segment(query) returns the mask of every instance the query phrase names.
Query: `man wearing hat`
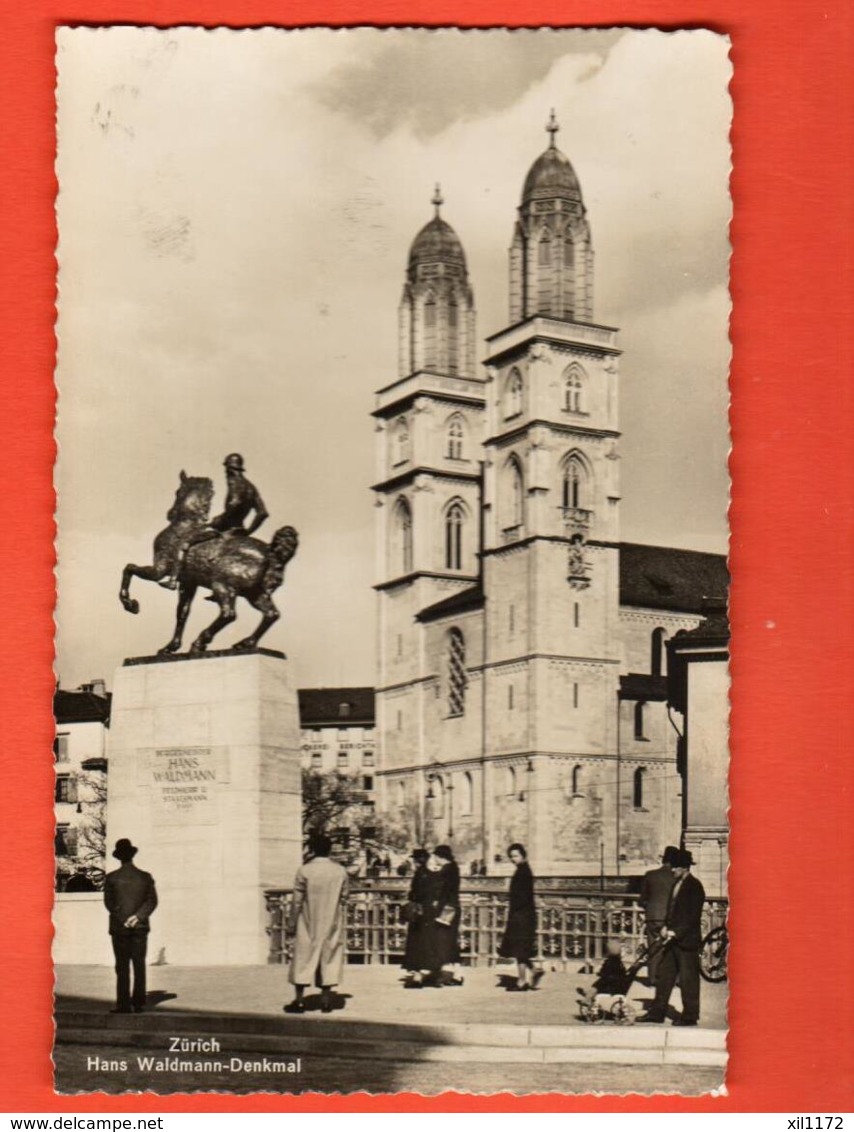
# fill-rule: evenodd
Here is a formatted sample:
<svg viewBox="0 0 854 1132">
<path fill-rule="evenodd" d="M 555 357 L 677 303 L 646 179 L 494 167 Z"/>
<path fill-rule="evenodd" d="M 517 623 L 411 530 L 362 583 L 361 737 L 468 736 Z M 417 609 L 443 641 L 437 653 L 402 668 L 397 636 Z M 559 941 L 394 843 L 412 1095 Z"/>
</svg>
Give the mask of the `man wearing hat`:
<svg viewBox="0 0 854 1132">
<path fill-rule="evenodd" d="M 682 997 L 682 1015 L 674 1024 L 680 1026 L 696 1026 L 699 1019 L 700 995 L 700 966 L 699 957 L 702 935 L 701 921 L 705 898 L 704 886 L 690 872 L 693 861 L 691 853 L 685 850 L 678 850 L 673 865 L 675 880 L 669 899 L 662 935 L 666 942 L 658 970 L 655 997 L 647 1013 L 637 1021 L 659 1023 L 664 1021 L 671 994 L 678 978 Z"/>
<path fill-rule="evenodd" d="M 644 910 L 646 943 L 649 951 L 661 943 L 661 931 L 664 926 L 670 895 L 676 880 L 672 867 L 679 850 L 673 845 L 665 847 L 661 858 L 662 864 L 657 868 L 646 872 L 641 881 L 640 902 Z M 654 986 L 662 953 L 658 950 L 647 959 L 647 967 L 649 983 Z"/>
<path fill-rule="evenodd" d="M 112 855 L 121 863 L 119 868 L 107 874 L 104 887 L 104 902 L 109 914 L 109 930 L 113 946 L 117 983 L 115 1013 L 144 1012 L 146 999 L 146 974 L 145 965 L 150 916 L 157 906 L 157 896 L 153 877 L 135 866 L 132 861 L 138 851 L 126 837 L 117 841 Z M 133 993 L 130 987 L 130 970 L 133 966 Z"/>
<path fill-rule="evenodd" d="M 223 512 L 211 521 L 210 526 L 214 529 L 222 532 L 235 531 L 251 536 L 269 516 L 263 501 L 255 486 L 244 476 L 244 463 L 241 454 L 233 453 L 225 458 L 224 463 L 227 485 L 227 496 Z M 253 509 L 256 515 L 247 529 L 243 525 L 249 514 Z"/>
</svg>

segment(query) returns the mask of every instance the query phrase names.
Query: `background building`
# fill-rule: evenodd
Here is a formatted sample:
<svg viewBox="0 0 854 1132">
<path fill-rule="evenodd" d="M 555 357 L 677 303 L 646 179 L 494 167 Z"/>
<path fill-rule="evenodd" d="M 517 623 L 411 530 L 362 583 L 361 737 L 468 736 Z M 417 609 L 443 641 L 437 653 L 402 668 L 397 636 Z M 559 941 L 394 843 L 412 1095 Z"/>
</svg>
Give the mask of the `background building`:
<svg viewBox="0 0 854 1132">
<path fill-rule="evenodd" d="M 679 841 L 683 803 L 674 729 L 668 719 L 665 641 L 700 624 L 703 598 L 727 593 L 726 559 L 718 555 L 620 542 L 619 357 L 616 329 L 592 322 L 594 281 L 592 237 L 577 175 L 556 144 L 557 123 L 551 118 L 549 144 L 526 176 L 509 253 L 509 327 L 488 339 L 484 368 L 474 365 L 474 296 L 460 239 L 440 214 L 441 195 L 434 196 L 435 215 L 417 235 L 410 250 L 400 310 L 400 364 L 397 379 L 379 390 L 375 412 L 377 443 L 378 632 L 377 749 L 380 811 L 387 820 L 411 826 L 419 840 L 452 841 L 461 860 L 484 859 L 493 871 L 504 871 L 507 844 L 522 840 L 541 874 L 637 873 L 656 860 L 664 843 Z"/>
<path fill-rule="evenodd" d="M 106 729 L 109 721 L 110 697 L 102 680 L 95 680 L 71 692 L 56 688 L 53 704 L 57 730 L 54 743 L 55 781 L 54 809 L 56 826 L 55 839 L 56 874 L 57 888 L 65 888 L 73 876 L 72 889 L 78 885 L 85 886 L 84 878 L 96 884 L 100 883 L 105 866 L 104 845 L 107 761 L 105 754 Z"/>
</svg>

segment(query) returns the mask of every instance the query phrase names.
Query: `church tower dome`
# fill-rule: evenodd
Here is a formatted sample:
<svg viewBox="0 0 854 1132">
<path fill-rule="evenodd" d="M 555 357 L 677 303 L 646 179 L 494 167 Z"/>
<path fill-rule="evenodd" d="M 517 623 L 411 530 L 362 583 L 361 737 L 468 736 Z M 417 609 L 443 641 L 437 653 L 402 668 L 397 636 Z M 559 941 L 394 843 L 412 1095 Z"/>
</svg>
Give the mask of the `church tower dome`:
<svg viewBox="0 0 854 1132">
<path fill-rule="evenodd" d="M 440 215 L 443 199 L 438 184 L 432 200 L 435 215 L 417 234 L 410 249 L 400 311 L 400 376 L 426 371 L 452 376 L 475 377 L 475 315 L 473 293 L 469 282 L 465 255 L 461 241 L 452 227 Z"/>
<path fill-rule="evenodd" d="M 526 177 L 510 252 L 510 316 L 513 323 L 538 315 L 564 320 L 588 322 L 592 320 L 593 266 L 592 243 L 579 181 L 571 162 L 556 146 L 556 137 L 559 127 L 553 110 L 547 128 L 550 138 L 549 146 L 534 162 Z"/>
</svg>

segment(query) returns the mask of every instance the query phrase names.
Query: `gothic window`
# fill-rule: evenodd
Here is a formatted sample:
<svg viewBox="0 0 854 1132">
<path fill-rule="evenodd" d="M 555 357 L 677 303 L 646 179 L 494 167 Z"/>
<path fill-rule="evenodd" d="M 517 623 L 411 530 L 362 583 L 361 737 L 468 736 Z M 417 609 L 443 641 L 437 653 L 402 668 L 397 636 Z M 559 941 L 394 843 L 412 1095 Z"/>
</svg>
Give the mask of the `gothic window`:
<svg viewBox="0 0 854 1132">
<path fill-rule="evenodd" d="M 395 505 L 394 520 L 394 534 L 396 545 L 395 561 L 393 565 L 393 571 L 400 569 L 403 574 L 410 573 L 413 568 L 412 516 L 409 504 L 405 498 L 400 498 Z"/>
<path fill-rule="evenodd" d="M 444 818 L 445 814 L 445 786 L 441 777 L 437 775 L 434 780 L 430 785 L 430 791 L 432 794 L 432 813 L 434 818 L 439 819 Z"/>
<path fill-rule="evenodd" d="M 462 776 L 461 787 L 460 785 L 461 795 L 460 813 L 463 815 L 472 815 L 474 806 L 474 789 L 473 778 L 470 772 L 465 772 Z"/>
<path fill-rule="evenodd" d="M 448 710 L 450 716 L 459 716 L 464 714 L 467 682 L 465 640 L 461 631 L 453 627 L 448 633 Z"/>
<path fill-rule="evenodd" d="M 424 367 L 429 370 L 437 367 L 437 305 L 434 297 L 431 292 L 427 297 L 424 308 Z"/>
<path fill-rule="evenodd" d="M 651 647 L 651 674 L 658 676 L 663 675 L 663 644 L 666 633 L 666 629 L 659 627 L 652 632 Z"/>
<path fill-rule="evenodd" d="M 637 741 L 646 739 L 645 732 L 645 714 L 646 702 L 640 701 L 635 704 L 634 713 L 634 737 Z"/>
<path fill-rule="evenodd" d="M 586 470 L 580 459 L 573 454 L 565 462 L 563 466 L 562 489 L 562 506 L 566 508 L 584 508 L 586 493 Z"/>
<path fill-rule="evenodd" d="M 410 440 L 409 427 L 406 418 L 402 417 L 396 422 L 394 434 L 394 442 L 393 461 L 395 465 L 409 460 L 411 452 L 410 447 Z"/>
<path fill-rule="evenodd" d="M 458 370 L 457 360 L 458 354 L 458 310 L 456 302 L 452 295 L 449 301 L 448 310 L 448 372 L 451 374 L 456 374 Z"/>
<path fill-rule="evenodd" d="M 584 377 L 583 372 L 579 366 L 573 365 L 566 370 L 563 379 L 563 393 L 564 401 L 563 406 L 566 411 L 577 413 L 583 412 Z"/>
<path fill-rule="evenodd" d="M 458 416 L 454 416 L 449 419 L 447 430 L 447 458 L 455 460 L 459 460 L 463 458 L 463 453 L 465 433 L 465 428 L 462 418 Z"/>
<path fill-rule="evenodd" d="M 505 503 L 506 511 L 506 517 L 505 528 L 517 528 L 522 526 L 524 522 L 524 484 L 522 470 L 517 457 L 511 456 L 506 465 L 505 486 L 507 495 Z"/>
<path fill-rule="evenodd" d="M 540 266 L 551 266 L 551 241 L 548 233 L 544 232 L 540 239 L 538 246 L 538 262 Z"/>
<path fill-rule="evenodd" d="M 644 784 L 646 773 L 645 768 L 639 768 L 635 770 L 633 778 L 633 807 L 636 809 L 642 809 L 644 805 Z"/>
<path fill-rule="evenodd" d="M 445 515 L 445 565 L 447 569 L 458 570 L 462 568 L 462 549 L 464 520 L 465 518 L 462 504 L 458 501 L 454 501 L 448 508 Z"/>
<path fill-rule="evenodd" d="M 564 266 L 568 269 L 574 269 L 574 262 L 575 258 L 574 253 L 574 244 L 571 237 L 567 235 L 564 241 L 563 249 L 564 251 Z"/>
<path fill-rule="evenodd" d="M 514 766 L 507 766 L 507 796 L 515 796 L 516 792 L 516 772 Z"/>
<path fill-rule="evenodd" d="M 522 376 L 519 370 L 514 367 L 509 374 L 505 391 L 505 418 L 509 418 L 520 414 L 523 409 L 523 396 L 524 388 Z"/>
<path fill-rule="evenodd" d="M 581 774 L 582 769 L 580 765 L 576 765 L 572 770 L 571 785 L 571 791 L 574 796 L 580 794 Z"/>
</svg>

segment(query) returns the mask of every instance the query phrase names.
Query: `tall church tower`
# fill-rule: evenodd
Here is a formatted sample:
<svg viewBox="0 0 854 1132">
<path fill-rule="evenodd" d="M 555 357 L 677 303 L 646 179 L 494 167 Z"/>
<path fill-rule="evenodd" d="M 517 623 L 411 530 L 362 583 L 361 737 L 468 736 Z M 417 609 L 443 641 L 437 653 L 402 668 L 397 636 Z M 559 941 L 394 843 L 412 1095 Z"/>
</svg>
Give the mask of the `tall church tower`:
<svg viewBox="0 0 854 1132">
<path fill-rule="evenodd" d="M 439 214 L 443 203 L 438 186 L 432 201 L 435 214 L 417 235 L 410 248 L 399 314 L 399 375 L 378 392 L 374 414 L 377 445 L 376 521 L 378 572 L 378 681 L 376 701 L 380 795 L 389 770 L 409 774 L 413 806 L 421 803 L 426 761 L 423 719 L 428 688 L 423 626 L 415 619 L 422 609 L 471 587 L 479 577 L 482 456 L 485 410 L 485 379 L 475 362 L 475 307 L 463 247 L 455 231 Z M 405 799 L 394 799 L 398 810 L 405 809 Z"/>
<path fill-rule="evenodd" d="M 542 872 L 595 872 L 602 853 L 614 860 L 611 792 L 617 747 L 617 694 L 619 682 L 619 504 L 616 330 L 592 323 L 593 251 L 580 184 L 570 161 L 556 146 L 557 121 L 551 113 L 548 148 L 533 164 L 524 182 L 510 254 L 510 326 L 488 340 L 488 423 L 485 443 L 484 604 L 485 749 L 490 764 L 493 852 L 504 852 L 510 840 L 524 840 Z"/>
</svg>

